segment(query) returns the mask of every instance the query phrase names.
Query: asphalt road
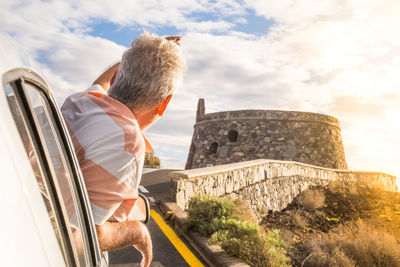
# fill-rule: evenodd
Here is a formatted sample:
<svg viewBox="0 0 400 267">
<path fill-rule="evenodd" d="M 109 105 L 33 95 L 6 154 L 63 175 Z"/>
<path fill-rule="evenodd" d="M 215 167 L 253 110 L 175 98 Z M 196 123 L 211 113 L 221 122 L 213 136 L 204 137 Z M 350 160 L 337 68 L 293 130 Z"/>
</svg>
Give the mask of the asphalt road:
<svg viewBox="0 0 400 267">
<path fill-rule="evenodd" d="M 155 267 L 181 267 L 190 266 L 170 241 L 164 234 L 153 219 L 152 217 L 147 225 L 151 235 L 153 244 L 153 260 L 150 266 Z M 164 198 L 169 197 L 169 182 L 168 173 L 172 170 L 159 170 L 149 173 L 143 174 L 141 185 L 150 192 L 148 193 L 141 191 L 150 199 L 158 200 Z M 120 250 L 112 251 L 109 254 L 110 266 L 115 267 L 140 266 L 141 256 L 139 252 L 132 247 L 131 247 Z M 184 243 L 195 255 L 200 261 L 201 259 L 195 251 L 178 235 Z M 158 207 L 153 202 L 150 207 L 159 214 L 162 215 L 162 214 Z M 205 266 L 207 265 L 202 262 Z"/>
</svg>

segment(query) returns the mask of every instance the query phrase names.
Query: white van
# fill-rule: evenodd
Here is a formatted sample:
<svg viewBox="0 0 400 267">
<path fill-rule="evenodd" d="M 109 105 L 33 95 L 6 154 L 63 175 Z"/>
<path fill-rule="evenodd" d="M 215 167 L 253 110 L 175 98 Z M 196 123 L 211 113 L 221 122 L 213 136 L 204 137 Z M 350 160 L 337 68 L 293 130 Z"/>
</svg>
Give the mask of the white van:
<svg viewBox="0 0 400 267">
<path fill-rule="evenodd" d="M 1 266 L 107 266 L 107 258 L 100 251 L 87 193 L 69 135 L 59 109 L 45 80 L 33 70 L 28 56 L 22 52 L 11 38 L 4 34 L 0 34 L 0 74 L 2 81 L 0 93 L 0 206 L 2 213 L 0 225 L 1 241 L 0 250 Z M 144 216 L 148 219 L 148 213 Z"/>
</svg>

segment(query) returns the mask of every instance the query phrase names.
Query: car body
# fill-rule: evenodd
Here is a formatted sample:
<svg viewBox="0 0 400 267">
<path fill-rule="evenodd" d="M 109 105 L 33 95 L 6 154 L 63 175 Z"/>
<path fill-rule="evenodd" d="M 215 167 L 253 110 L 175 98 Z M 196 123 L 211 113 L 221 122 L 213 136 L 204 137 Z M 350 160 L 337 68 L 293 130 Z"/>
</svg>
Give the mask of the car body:
<svg viewBox="0 0 400 267">
<path fill-rule="evenodd" d="M 36 71 L 38 69 L 30 58 L 8 35 L 0 33 L 0 74 L 2 78 L 2 85 L 0 95 L 0 169 L 2 174 L 0 180 L 0 206 L 3 213 L 0 230 L 3 242 L 0 246 L 1 266 L 108 266 L 106 254 L 101 253 L 89 201 L 84 182 L 66 125 L 50 89 L 45 80 Z M 144 216 L 144 220 L 148 219 L 148 203 L 144 200 L 141 205 Z"/>
</svg>

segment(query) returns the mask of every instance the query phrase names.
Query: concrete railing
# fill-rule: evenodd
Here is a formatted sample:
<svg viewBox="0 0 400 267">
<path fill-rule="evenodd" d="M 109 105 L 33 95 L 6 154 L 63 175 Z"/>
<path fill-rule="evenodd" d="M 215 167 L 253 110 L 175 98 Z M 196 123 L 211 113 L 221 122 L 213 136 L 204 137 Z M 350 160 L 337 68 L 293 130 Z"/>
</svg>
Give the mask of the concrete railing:
<svg viewBox="0 0 400 267">
<path fill-rule="evenodd" d="M 185 210 L 191 197 L 197 194 L 204 194 L 216 196 L 233 195 L 239 195 L 248 201 L 255 210 L 280 210 L 284 208 L 299 194 L 310 186 L 317 185 L 324 185 L 331 181 L 375 183 L 381 183 L 387 191 L 397 191 L 396 181 L 396 177 L 388 174 L 377 172 L 365 172 L 330 169 L 294 162 L 259 159 L 250 161 L 182 171 L 172 172 L 169 175 L 171 179 L 171 197 L 181 208 Z"/>
</svg>

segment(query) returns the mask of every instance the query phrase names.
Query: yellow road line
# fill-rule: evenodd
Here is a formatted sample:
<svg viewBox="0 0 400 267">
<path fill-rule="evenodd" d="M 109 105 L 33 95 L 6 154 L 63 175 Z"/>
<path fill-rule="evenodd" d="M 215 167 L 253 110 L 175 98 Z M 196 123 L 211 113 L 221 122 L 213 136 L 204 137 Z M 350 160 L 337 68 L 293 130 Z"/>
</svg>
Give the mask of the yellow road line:
<svg viewBox="0 0 400 267">
<path fill-rule="evenodd" d="M 189 249 L 176 234 L 171 228 L 155 210 L 151 209 L 150 214 L 153 219 L 165 235 L 170 241 L 185 260 L 190 266 L 200 267 L 204 267 L 204 266 L 199 260 Z"/>
</svg>

